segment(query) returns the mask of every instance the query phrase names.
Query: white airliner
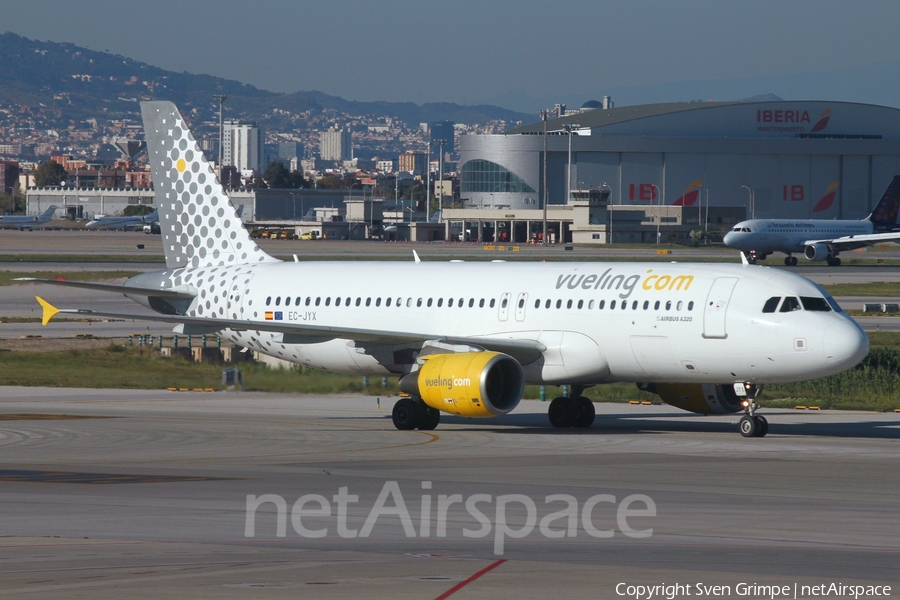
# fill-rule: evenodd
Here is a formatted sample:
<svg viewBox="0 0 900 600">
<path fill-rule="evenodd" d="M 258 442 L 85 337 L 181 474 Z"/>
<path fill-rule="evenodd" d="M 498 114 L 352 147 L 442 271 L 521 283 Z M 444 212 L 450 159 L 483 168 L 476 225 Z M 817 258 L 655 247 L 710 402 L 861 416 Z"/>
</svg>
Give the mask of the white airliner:
<svg viewBox="0 0 900 600">
<path fill-rule="evenodd" d="M 153 212 L 142 216 L 98 216 L 97 218 L 86 223 L 85 227 L 92 229 L 114 229 L 143 228 L 144 225 L 151 225 L 159 221 L 158 211 L 154 210 Z"/>
<path fill-rule="evenodd" d="M 552 426 L 588 427 L 594 422 L 593 404 L 581 394 L 589 386 L 611 382 L 636 382 L 678 408 L 705 414 L 746 412 L 739 425 L 744 437 L 762 437 L 769 428 L 755 401 L 762 384 L 818 378 L 849 369 L 866 356 L 868 337 L 819 286 L 795 274 L 746 264 L 429 262 L 364 262 L 278 261 L 259 248 L 236 217 L 234 209 L 176 107 L 168 102 L 145 102 L 142 109 L 161 223 L 167 269 L 130 278 L 123 286 L 51 280 L 42 282 L 122 293 L 156 312 L 130 315 L 79 309 L 59 310 L 41 298 L 45 324 L 58 312 L 170 322 L 183 334 L 218 333 L 235 344 L 303 365 L 339 372 L 400 377 L 400 388 L 410 395 L 397 401 L 392 414 L 397 429 L 434 429 L 442 412 L 471 417 L 506 415 L 519 404 L 525 384 L 571 385 L 572 398 L 558 397 L 548 407 Z"/>
<path fill-rule="evenodd" d="M 880 243 L 900 241 L 897 219 L 900 206 L 900 176 L 895 176 L 873 212 L 863 220 L 785 219 L 759 219 L 743 221 L 734 226 L 724 237 L 725 245 L 742 251 L 751 263 L 764 259 L 773 252 L 787 253 L 784 263 L 788 266 L 796 266 L 797 260 L 793 253 L 803 253 L 809 261 L 826 261 L 829 265 L 838 266 L 842 263 L 838 253 Z"/>
<path fill-rule="evenodd" d="M 0 215 L 0 228 L 30 229 L 41 227 L 52 220 L 55 213 L 60 207 L 51 204 L 42 214 L 35 216 L 13 215 Z"/>
</svg>

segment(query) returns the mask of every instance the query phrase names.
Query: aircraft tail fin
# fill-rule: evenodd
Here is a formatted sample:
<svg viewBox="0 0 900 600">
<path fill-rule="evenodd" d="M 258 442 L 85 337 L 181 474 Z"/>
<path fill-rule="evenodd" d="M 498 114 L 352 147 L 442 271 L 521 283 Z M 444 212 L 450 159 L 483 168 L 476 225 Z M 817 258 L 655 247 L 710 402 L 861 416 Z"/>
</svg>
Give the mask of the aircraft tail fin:
<svg viewBox="0 0 900 600">
<path fill-rule="evenodd" d="M 224 266 L 277 260 L 260 249 L 244 227 L 210 164 L 205 157 L 176 106 L 168 101 L 141 102 L 147 148 L 152 173 L 167 268 Z"/>
<path fill-rule="evenodd" d="M 897 223 L 898 213 L 900 213 L 900 175 L 896 175 L 891 181 L 880 200 L 873 211 L 866 219 L 873 223 L 876 230 L 893 229 Z"/>
<path fill-rule="evenodd" d="M 51 205 L 39 216 L 39 220 L 43 221 L 47 221 L 51 220 L 55 213 L 60 207 L 55 205 Z"/>
</svg>

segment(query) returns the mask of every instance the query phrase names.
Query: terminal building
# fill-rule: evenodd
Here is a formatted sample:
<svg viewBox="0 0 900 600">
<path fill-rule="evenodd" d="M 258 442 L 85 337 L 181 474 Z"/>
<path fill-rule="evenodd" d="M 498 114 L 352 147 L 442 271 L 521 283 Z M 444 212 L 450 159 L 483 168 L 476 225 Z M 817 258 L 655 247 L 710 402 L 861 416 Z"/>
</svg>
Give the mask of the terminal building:
<svg viewBox="0 0 900 600">
<path fill-rule="evenodd" d="M 491 211 L 489 220 L 520 214 L 532 222 L 542 213 L 545 192 L 549 211 L 573 204 L 573 191 L 605 190 L 609 199 L 605 223 L 564 224 L 560 219 L 559 241 L 656 242 L 659 229 L 665 241 L 683 241 L 692 229 L 724 229 L 742 218 L 863 218 L 870 212 L 895 174 L 900 174 L 900 109 L 863 104 L 815 101 L 768 101 L 764 102 L 695 102 L 604 108 L 597 103 L 587 103 L 580 112 L 510 130 L 501 135 L 470 135 L 460 137 L 460 194 L 464 207 L 444 214 L 457 222 L 447 230 L 473 229 L 459 223 L 480 221 L 479 210 Z M 546 125 L 546 183 L 544 178 Z"/>
</svg>

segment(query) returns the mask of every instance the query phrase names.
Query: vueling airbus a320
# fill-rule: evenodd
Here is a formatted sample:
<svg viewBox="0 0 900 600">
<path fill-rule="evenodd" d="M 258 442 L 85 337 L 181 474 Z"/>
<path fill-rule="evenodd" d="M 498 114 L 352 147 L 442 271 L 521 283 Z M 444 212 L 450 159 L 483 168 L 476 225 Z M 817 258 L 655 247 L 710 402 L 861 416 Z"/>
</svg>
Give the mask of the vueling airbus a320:
<svg viewBox="0 0 900 600">
<path fill-rule="evenodd" d="M 119 314 L 80 309 L 58 310 L 44 300 L 44 325 L 58 312 L 170 322 L 183 334 L 218 333 L 235 344 L 304 365 L 344 373 L 398 376 L 405 396 L 392 409 L 397 429 L 434 429 L 442 412 L 472 417 L 490 417 L 510 413 L 520 401 L 525 384 L 571 385 L 574 397 L 553 399 L 548 418 L 555 427 L 588 427 L 594 422 L 593 403 L 581 395 L 588 386 L 614 382 L 635 382 L 677 408 L 704 414 L 746 413 L 739 423 L 744 437 L 764 437 L 767 420 L 757 414 L 755 400 L 763 384 L 821 378 L 853 367 L 867 354 L 867 336 L 820 287 L 802 277 L 779 270 L 745 264 L 426 262 L 281 262 L 262 251 L 249 236 L 178 110 L 170 102 L 146 102 L 141 105 L 168 268 L 130 278 L 123 286 L 54 280 L 47 283 L 119 292 L 156 312 L 144 314 Z"/>
</svg>

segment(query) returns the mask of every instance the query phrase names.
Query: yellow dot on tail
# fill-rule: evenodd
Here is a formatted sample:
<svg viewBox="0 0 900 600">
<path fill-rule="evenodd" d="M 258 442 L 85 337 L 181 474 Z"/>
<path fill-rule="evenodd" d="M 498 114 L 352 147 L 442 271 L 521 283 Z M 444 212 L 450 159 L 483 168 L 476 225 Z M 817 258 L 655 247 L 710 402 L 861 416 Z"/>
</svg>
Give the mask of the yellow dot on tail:
<svg viewBox="0 0 900 600">
<path fill-rule="evenodd" d="M 179 159 L 176 164 L 176 168 L 180 173 L 185 171 L 186 167 L 186 161 L 183 159 Z"/>
</svg>

